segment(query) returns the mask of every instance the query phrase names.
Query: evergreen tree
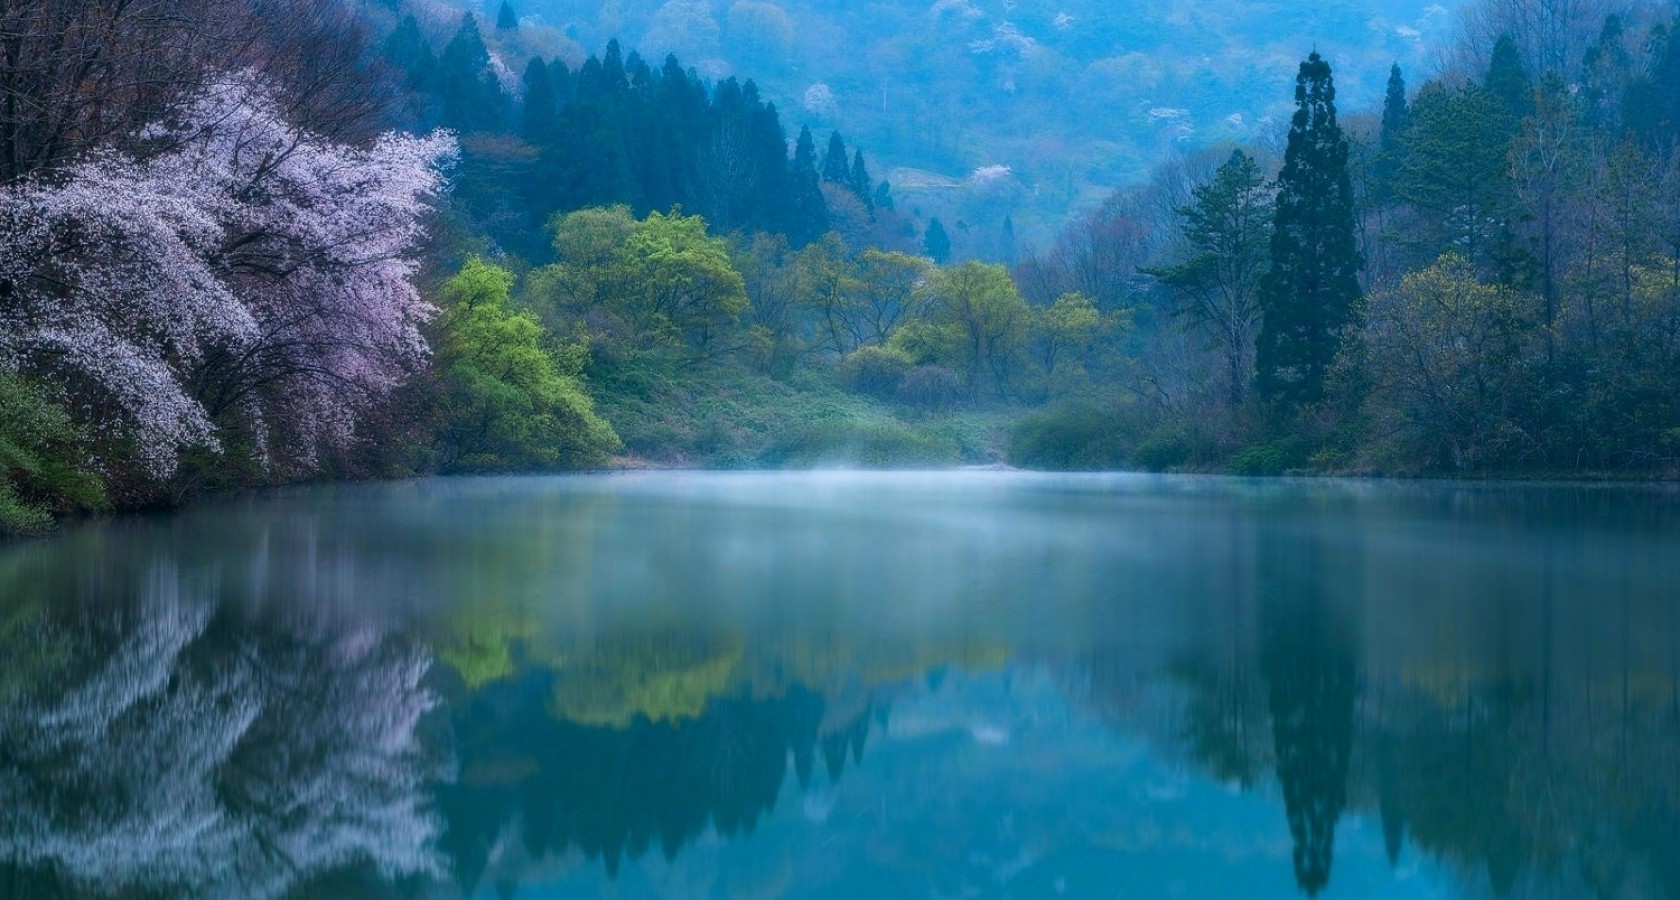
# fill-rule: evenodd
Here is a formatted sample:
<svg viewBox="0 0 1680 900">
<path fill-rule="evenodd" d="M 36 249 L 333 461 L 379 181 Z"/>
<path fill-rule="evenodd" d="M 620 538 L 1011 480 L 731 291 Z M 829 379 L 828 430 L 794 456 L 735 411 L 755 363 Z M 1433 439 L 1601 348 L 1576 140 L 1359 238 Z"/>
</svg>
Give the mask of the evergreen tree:
<svg viewBox="0 0 1680 900">
<path fill-rule="evenodd" d="M 1581 91 L 1588 124 L 1613 132 L 1620 128 L 1621 110 L 1631 71 L 1631 60 L 1626 48 L 1625 26 L 1620 15 L 1612 14 L 1607 16 L 1597 39 L 1584 55 Z"/>
<path fill-rule="evenodd" d="M 548 68 L 539 57 L 532 57 L 523 76 L 524 96 L 521 133 L 528 142 L 540 145 L 550 141 L 554 132 L 558 108 Z"/>
<path fill-rule="evenodd" d="M 1002 221 L 999 252 L 1002 263 L 1007 266 L 1014 266 L 1018 258 L 1018 243 L 1012 216 L 1007 213 Z"/>
<path fill-rule="evenodd" d="M 786 234 L 791 244 L 802 248 L 827 232 L 829 225 L 828 211 L 821 191 L 813 138 L 808 127 L 802 127 L 797 141 L 790 171 L 791 184 L 791 202 Z"/>
<path fill-rule="evenodd" d="M 850 170 L 846 148 L 840 134 L 832 131 L 821 165 L 822 181 L 846 186 L 850 181 Z"/>
<path fill-rule="evenodd" d="M 500 30 L 516 30 L 519 25 L 518 17 L 508 0 L 503 0 L 498 12 L 496 27 Z"/>
<path fill-rule="evenodd" d="M 1406 140 L 1406 157 L 1396 177 L 1395 193 L 1427 214 L 1409 239 L 1420 247 L 1428 258 L 1450 249 L 1476 264 L 1486 264 L 1501 248 L 1501 238 L 1511 211 L 1508 145 L 1515 127 L 1505 103 L 1493 94 L 1471 83 L 1456 89 L 1431 85 L 1421 92 L 1412 109 L 1412 125 Z"/>
<path fill-rule="evenodd" d="M 894 202 L 892 194 L 890 182 L 886 180 L 882 180 L 876 188 L 874 195 L 874 205 L 880 209 L 894 209 Z"/>
<path fill-rule="evenodd" d="M 489 52 L 483 40 L 475 17 L 469 12 L 463 16 L 462 24 L 441 55 L 438 70 L 438 84 L 446 124 L 463 131 L 493 131 L 501 128 L 507 99 L 490 64 Z"/>
<path fill-rule="evenodd" d="M 1627 85 L 1622 104 L 1623 119 L 1627 127 L 1636 134 L 1646 149 L 1655 152 L 1667 151 L 1680 136 L 1680 17 L 1670 28 L 1654 28 L 1650 41 L 1652 57 L 1644 75 L 1634 79 Z"/>
<path fill-rule="evenodd" d="M 1504 103 L 1510 113 L 1510 122 L 1513 126 L 1533 110 L 1533 86 L 1514 41 L 1508 33 L 1498 39 L 1493 50 L 1489 69 L 1484 80 L 1485 89 Z"/>
<path fill-rule="evenodd" d="M 930 220 L 925 232 L 923 244 L 927 255 L 937 263 L 943 265 L 950 259 L 951 249 L 951 243 L 945 228 L 939 218 L 935 217 Z"/>
<path fill-rule="evenodd" d="M 1379 154 L 1374 164 L 1377 199 L 1384 202 L 1392 196 L 1394 177 L 1403 163 L 1404 155 L 1405 137 L 1410 125 L 1410 115 L 1404 78 L 1398 63 L 1391 67 L 1384 104 L 1380 133 Z"/>
<path fill-rule="evenodd" d="M 873 219 L 875 210 L 875 203 L 871 191 L 872 180 L 868 172 L 862 152 L 859 150 L 854 152 L 851 169 L 849 173 L 848 186 L 863 204 Z"/>
<path fill-rule="evenodd" d="M 1289 410 L 1323 399 L 1325 378 L 1341 346 L 1343 332 L 1353 321 L 1361 293 L 1357 277 L 1362 263 L 1356 242 L 1347 141 L 1337 121 L 1333 76 L 1330 65 L 1315 50 L 1299 68 L 1295 94 L 1297 109 L 1293 116 L 1281 173 L 1268 271 L 1262 280 L 1259 298 L 1263 321 L 1257 344 L 1257 380 L 1262 396 Z"/>
</svg>

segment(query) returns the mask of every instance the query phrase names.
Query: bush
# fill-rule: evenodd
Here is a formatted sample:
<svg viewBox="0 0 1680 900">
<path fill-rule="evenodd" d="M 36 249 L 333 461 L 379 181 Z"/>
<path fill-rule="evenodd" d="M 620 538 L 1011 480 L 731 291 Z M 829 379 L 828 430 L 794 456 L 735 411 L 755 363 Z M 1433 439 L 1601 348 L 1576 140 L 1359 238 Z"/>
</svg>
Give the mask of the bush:
<svg viewBox="0 0 1680 900">
<path fill-rule="evenodd" d="M 1312 447 L 1306 440 L 1296 437 L 1289 437 L 1243 450 L 1231 458 L 1228 467 L 1231 474 L 1249 476 L 1275 476 L 1307 468 L 1311 461 Z"/>
<path fill-rule="evenodd" d="M 870 468 L 949 466 L 961 459 L 961 447 L 949 436 L 917 430 L 894 420 L 837 419 L 811 423 L 776 441 L 761 458 L 762 463 L 785 466 L 842 465 Z"/>
<path fill-rule="evenodd" d="M 81 436 L 64 411 L 43 389 L 14 373 L 0 371 L 0 533 L 33 533 L 49 528 L 56 514 L 103 506 L 105 498 L 102 480 L 77 465 Z"/>
<path fill-rule="evenodd" d="M 1059 405 L 1027 416 L 1016 425 L 1010 436 L 1009 457 L 1012 464 L 1025 467 L 1058 470 L 1085 470 L 1122 468 L 1128 463 L 1129 428 L 1117 409 L 1090 402 L 1076 402 Z"/>
<path fill-rule="evenodd" d="M 913 360 L 906 354 L 900 351 L 880 346 L 864 346 L 844 358 L 841 364 L 841 377 L 850 390 L 890 401 L 898 396 L 906 375 L 913 367 Z"/>
<path fill-rule="evenodd" d="M 904 375 L 900 390 L 900 397 L 904 402 L 928 409 L 943 410 L 953 405 L 961 394 L 963 380 L 957 373 L 945 367 L 934 365 L 920 365 L 910 370 Z"/>
</svg>

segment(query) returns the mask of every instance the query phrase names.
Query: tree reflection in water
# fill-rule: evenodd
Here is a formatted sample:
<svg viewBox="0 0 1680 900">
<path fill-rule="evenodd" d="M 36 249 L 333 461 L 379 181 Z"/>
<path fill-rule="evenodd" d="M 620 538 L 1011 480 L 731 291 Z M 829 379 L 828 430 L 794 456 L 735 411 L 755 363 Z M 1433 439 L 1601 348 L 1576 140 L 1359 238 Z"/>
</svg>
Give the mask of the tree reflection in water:
<svg viewBox="0 0 1680 900">
<path fill-rule="evenodd" d="M 31 602 L 33 589 L 55 580 L 10 580 L 4 644 L 21 637 L 51 650 L 17 659 L 52 662 L 18 680 L 0 703 L 0 897 L 111 896 L 275 898 L 341 869 L 365 868 L 387 878 L 441 871 L 434 844 L 441 825 L 426 794 L 430 782 L 443 774 L 442 760 L 424 748 L 418 725 L 435 700 L 420 683 L 429 663 L 421 650 L 366 626 L 311 612 L 274 615 L 222 607 L 214 579 L 182 572 L 160 559 L 144 575 L 116 582 L 135 591 L 128 603 L 77 603 L 74 589 L 45 594 L 51 602 Z"/>
</svg>

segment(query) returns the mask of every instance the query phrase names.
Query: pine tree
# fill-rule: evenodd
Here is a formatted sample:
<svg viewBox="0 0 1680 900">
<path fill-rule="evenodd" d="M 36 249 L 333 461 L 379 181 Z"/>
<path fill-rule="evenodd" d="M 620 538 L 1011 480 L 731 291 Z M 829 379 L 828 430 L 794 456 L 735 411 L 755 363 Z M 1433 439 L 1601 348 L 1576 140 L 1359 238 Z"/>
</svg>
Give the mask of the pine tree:
<svg viewBox="0 0 1680 900">
<path fill-rule="evenodd" d="M 846 148 L 840 134 L 836 131 L 831 134 L 821 165 L 822 180 L 827 183 L 846 185 L 850 182 L 850 170 Z"/>
<path fill-rule="evenodd" d="M 936 263 L 943 265 L 950 259 L 951 249 L 951 243 L 945 228 L 939 218 L 935 217 L 929 220 L 924 236 L 924 248 L 927 254 Z"/>
<path fill-rule="evenodd" d="M 516 30 L 519 26 L 519 20 L 517 15 L 508 0 L 503 0 L 498 12 L 496 27 L 500 30 Z"/>
<path fill-rule="evenodd" d="M 521 131 L 527 141 L 540 145 L 549 141 L 554 133 L 558 107 L 548 69 L 540 57 L 532 57 L 523 76 L 524 98 L 522 113 Z"/>
<path fill-rule="evenodd" d="M 483 40 L 475 16 L 467 12 L 459 29 L 441 54 L 438 69 L 439 92 L 442 97 L 445 123 L 464 131 L 492 131 L 501 128 L 507 99 L 490 64 L 489 52 Z"/>
<path fill-rule="evenodd" d="M 1533 110 L 1533 86 L 1514 41 L 1508 33 L 1498 39 L 1493 50 L 1489 69 L 1484 80 L 1486 90 L 1504 102 L 1511 115 L 1511 122 L 1513 126 Z"/>
<path fill-rule="evenodd" d="M 1012 214 L 1006 214 L 1003 220 L 1001 228 L 999 251 L 1000 261 L 1007 266 L 1014 266 L 1018 260 L 1018 244 Z"/>
<path fill-rule="evenodd" d="M 790 217 L 786 233 L 791 245 L 802 248 L 828 231 L 829 221 L 826 203 L 821 192 L 814 141 L 808 127 L 801 128 L 790 170 L 792 183 Z"/>
<path fill-rule="evenodd" d="M 1374 164 L 1377 199 L 1384 202 L 1392 196 L 1394 177 L 1403 163 L 1405 148 L 1405 136 L 1410 126 L 1410 115 L 1404 78 L 1399 64 L 1393 64 L 1387 85 L 1380 132 L 1379 154 Z"/>
<path fill-rule="evenodd" d="M 1353 321 L 1361 292 L 1357 277 L 1362 263 L 1356 242 L 1347 140 L 1337 121 L 1334 81 L 1330 65 L 1315 51 L 1301 64 L 1296 81 L 1296 111 L 1292 119 L 1278 189 L 1269 270 L 1262 280 L 1258 298 L 1264 319 L 1257 343 L 1257 383 L 1262 396 L 1286 412 L 1323 399 L 1325 379 L 1340 348 L 1344 331 Z"/>
<path fill-rule="evenodd" d="M 1431 256 L 1450 250 L 1480 266 L 1501 250 L 1502 234 L 1512 209 L 1508 146 L 1516 128 L 1503 101 L 1486 90 L 1471 83 L 1452 90 L 1433 83 L 1422 90 L 1412 108 L 1412 124 L 1407 136 L 1406 157 L 1396 176 L 1395 194 L 1425 213 L 1419 225 L 1406 238 Z"/>
<path fill-rule="evenodd" d="M 875 212 L 875 205 L 871 190 L 872 180 L 869 175 L 862 152 L 859 150 L 854 152 L 852 163 L 848 179 L 848 187 L 858 198 L 869 212 L 872 220 Z"/>
<path fill-rule="evenodd" d="M 894 200 L 892 194 L 890 181 L 882 180 L 876 188 L 874 195 L 874 205 L 879 209 L 894 209 Z"/>
</svg>

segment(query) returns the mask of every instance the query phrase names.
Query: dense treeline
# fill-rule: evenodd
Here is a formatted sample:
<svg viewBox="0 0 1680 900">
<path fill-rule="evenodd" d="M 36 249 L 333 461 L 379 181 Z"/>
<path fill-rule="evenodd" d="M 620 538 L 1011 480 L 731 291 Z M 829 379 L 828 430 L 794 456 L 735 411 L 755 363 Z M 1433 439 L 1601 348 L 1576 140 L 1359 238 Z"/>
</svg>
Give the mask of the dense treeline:
<svg viewBox="0 0 1680 900">
<path fill-rule="evenodd" d="M 1449 69 L 1410 93 L 1396 65 L 1382 114 L 1337 122 L 1328 70 L 1309 62 L 1280 172 L 1266 176 L 1266 148 L 1228 150 L 1164 167 L 1149 186 L 1124 191 L 1016 271 L 1025 287 L 1079 283 L 1095 268 L 1139 317 L 1136 378 L 1117 384 L 1107 424 L 1128 438 L 1108 441 L 1108 462 L 1265 472 L 1297 469 L 1396 472 L 1671 472 L 1680 456 L 1680 240 L 1680 168 L 1674 149 L 1680 134 L 1680 25 L 1650 9 L 1597 10 L 1597 20 L 1542 4 L 1502 4 L 1478 9 Z M 1017 447 L 1026 461 L 1080 460 L 1080 412 L 1032 422 L 1034 447 Z"/>
<path fill-rule="evenodd" d="M 514 84 L 509 62 L 527 49 L 515 21 L 503 16 L 491 45 L 470 12 L 437 51 L 414 15 L 404 16 L 383 43 L 382 58 L 403 74 L 410 123 L 417 128 L 446 127 L 464 136 L 456 196 L 475 225 L 502 249 L 540 259 L 547 256 L 541 230 L 551 214 L 595 206 L 626 205 L 639 215 L 678 208 L 703 216 L 714 231 L 777 233 L 801 247 L 834 228 L 856 243 L 904 242 L 907 226 L 891 213 L 890 187 L 873 179 L 861 150 L 849 150 L 836 132 L 820 155 L 810 130 L 801 129 L 790 160 L 788 140 L 775 105 L 762 99 L 756 83 L 730 78 L 712 86 L 672 55 L 656 66 L 611 40 L 602 54 L 590 56 L 574 71 L 559 55 L 547 61 L 535 47 Z"/>
</svg>

